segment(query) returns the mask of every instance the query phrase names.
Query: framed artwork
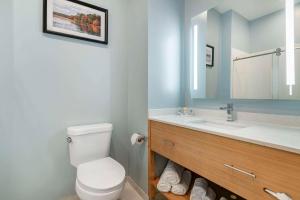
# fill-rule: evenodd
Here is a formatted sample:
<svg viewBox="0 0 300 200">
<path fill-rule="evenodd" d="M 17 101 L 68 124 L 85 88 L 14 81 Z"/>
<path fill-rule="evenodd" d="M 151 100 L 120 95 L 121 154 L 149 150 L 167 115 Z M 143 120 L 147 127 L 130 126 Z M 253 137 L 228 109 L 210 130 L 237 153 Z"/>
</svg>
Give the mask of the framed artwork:
<svg viewBox="0 0 300 200">
<path fill-rule="evenodd" d="M 214 65 L 214 47 L 209 45 L 207 45 L 206 48 L 206 66 L 209 67 L 213 67 Z"/>
<path fill-rule="evenodd" d="M 76 0 L 44 0 L 44 10 L 43 29 L 44 33 L 54 34 L 57 35 L 74 38 L 89 41 L 105 44 L 108 44 L 108 10 L 100 7 Z"/>
</svg>

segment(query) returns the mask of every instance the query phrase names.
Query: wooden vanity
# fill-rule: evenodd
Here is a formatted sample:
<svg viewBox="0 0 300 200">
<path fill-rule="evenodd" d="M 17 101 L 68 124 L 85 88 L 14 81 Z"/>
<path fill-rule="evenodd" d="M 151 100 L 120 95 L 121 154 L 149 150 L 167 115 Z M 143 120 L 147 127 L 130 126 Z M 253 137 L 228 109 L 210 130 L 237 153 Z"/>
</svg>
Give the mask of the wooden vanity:
<svg viewBox="0 0 300 200">
<path fill-rule="evenodd" d="M 156 186 L 158 178 L 155 174 L 155 154 L 161 155 L 181 165 L 199 175 L 249 200 L 273 200 L 275 199 L 263 190 L 268 189 L 275 192 L 282 192 L 287 194 L 294 200 L 300 200 L 300 155 L 298 154 L 232 139 L 194 130 L 152 120 L 149 120 L 149 157 L 148 168 L 149 172 L 148 176 L 149 180 L 149 194 L 150 200 L 152 200 L 157 191 Z M 177 196 L 167 193 L 164 195 L 171 200 L 184 200 L 189 199 L 188 195 L 184 196 Z"/>
</svg>

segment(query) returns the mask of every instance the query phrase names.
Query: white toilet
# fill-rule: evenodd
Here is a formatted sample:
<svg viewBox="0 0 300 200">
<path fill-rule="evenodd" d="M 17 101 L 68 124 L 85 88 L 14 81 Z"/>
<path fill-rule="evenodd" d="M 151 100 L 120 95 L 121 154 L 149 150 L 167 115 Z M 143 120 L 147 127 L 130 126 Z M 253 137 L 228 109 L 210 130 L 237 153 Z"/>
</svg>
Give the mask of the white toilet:
<svg viewBox="0 0 300 200">
<path fill-rule="evenodd" d="M 110 146 L 112 130 L 112 124 L 94 124 L 96 125 L 78 126 L 68 128 L 68 138 L 71 164 L 77 168 L 76 189 L 77 194 L 81 200 L 116 200 L 119 198 L 124 186 L 125 180 L 125 170 L 123 166 L 113 159 L 109 157 Z"/>
</svg>

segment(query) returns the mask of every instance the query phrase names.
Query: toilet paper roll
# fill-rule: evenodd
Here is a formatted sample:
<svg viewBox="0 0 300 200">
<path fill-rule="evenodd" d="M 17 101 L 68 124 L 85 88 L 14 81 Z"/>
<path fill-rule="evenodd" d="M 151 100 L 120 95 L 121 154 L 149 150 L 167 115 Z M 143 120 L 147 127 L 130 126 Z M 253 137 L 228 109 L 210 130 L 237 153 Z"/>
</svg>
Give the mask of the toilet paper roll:
<svg viewBox="0 0 300 200">
<path fill-rule="evenodd" d="M 133 133 L 135 134 L 132 134 L 131 138 L 131 142 L 132 146 L 136 144 L 143 144 L 145 139 L 145 136 L 142 135 L 137 133 Z"/>
</svg>

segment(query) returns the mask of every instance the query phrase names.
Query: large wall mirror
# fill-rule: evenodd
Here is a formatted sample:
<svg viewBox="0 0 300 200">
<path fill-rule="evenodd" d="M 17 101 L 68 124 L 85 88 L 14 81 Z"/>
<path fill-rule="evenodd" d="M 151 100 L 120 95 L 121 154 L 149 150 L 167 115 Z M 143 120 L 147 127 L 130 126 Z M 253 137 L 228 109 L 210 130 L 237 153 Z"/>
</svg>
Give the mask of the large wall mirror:
<svg viewBox="0 0 300 200">
<path fill-rule="evenodd" d="M 200 14 L 192 19 L 191 55 L 192 89 L 198 92 L 197 98 L 217 98 L 222 89 L 222 84 L 228 84 L 223 81 L 230 81 L 230 91 L 227 91 L 232 99 L 268 99 L 291 100 L 300 100 L 300 1 L 294 0 L 223 0 L 210 9 Z M 199 43 L 205 41 L 205 51 L 203 46 Z M 204 57 L 206 63 L 201 63 Z M 196 58 L 200 58 L 198 62 Z"/>
</svg>

